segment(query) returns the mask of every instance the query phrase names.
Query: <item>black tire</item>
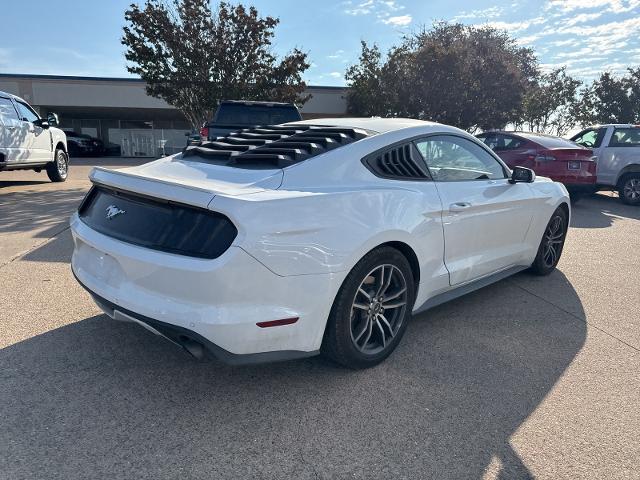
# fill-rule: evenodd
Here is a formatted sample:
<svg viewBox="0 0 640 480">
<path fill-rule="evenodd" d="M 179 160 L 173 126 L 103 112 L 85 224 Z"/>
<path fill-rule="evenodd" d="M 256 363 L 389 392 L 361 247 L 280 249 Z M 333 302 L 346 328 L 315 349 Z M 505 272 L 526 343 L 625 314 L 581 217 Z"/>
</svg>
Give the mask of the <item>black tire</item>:
<svg viewBox="0 0 640 480">
<path fill-rule="evenodd" d="M 636 206 L 640 205 L 640 173 L 631 173 L 626 175 L 619 181 L 618 188 L 619 197 L 624 204 Z"/>
<path fill-rule="evenodd" d="M 52 182 L 63 182 L 67 179 L 68 173 L 68 168 L 69 158 L 67 154 L 61 149 L 56 149 L 54 158 L 55 160 L 51 162 L 46 165 L 46 171 L 49 178 Z"/>
<path fill-rule="evenodd" d="M 415 284 L 410 264 L 402 253 L 392 247 L 380 247 L 368 253 L 356 264 L 346 278 L 335 299 L 329 316 L 321 350 L 329 358 L 342 365 L 356 369 L 373 367 L 388 357 L 398 345 L 405 331 L 415 299 Z"/>
<path fill-rule="evenodd" d="M 531 272 L 537 275 L 548 275 L 554 270 L 561 256 L 568 228 L 568 216 L 564 208 L 559 207 L 552 215 L 546 227 L 538 249 L 537 255 L 530 268 Z"/>
</svg>

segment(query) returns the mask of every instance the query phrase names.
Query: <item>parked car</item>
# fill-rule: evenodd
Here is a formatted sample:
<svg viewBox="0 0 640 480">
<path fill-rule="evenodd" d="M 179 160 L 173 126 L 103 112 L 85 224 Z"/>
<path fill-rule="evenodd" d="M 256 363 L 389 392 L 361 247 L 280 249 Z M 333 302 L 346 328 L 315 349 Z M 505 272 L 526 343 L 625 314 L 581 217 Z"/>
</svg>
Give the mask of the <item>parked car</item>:
<svg viewBox="0 0 640 480">
<path fill-rule="evenodd" d="M 120 157 L 122 154 L 122 147 L 118 144 L 110 142 L 107 142 L 104 146 L 104 151 L 103 155 L 106 156 L 113 156 Z"/>
<path fill-rule="evenodd" d="M 65 181 L 67 177 L 69 159 L 67 153 L 67 144 L 65 135 L 63 131 L 55 127 L 58 123 L 57 115 L 50 113 L 47 119 L 42 119 L 26 101 L 14 95 L 0 91 L 0 170 L 16 170 L 31 169 L 37 172 L 45 170 L 50 180 L 56 182 Z"/>
<path fill-rule="evenodd" d="M 622 201 L 630 205 L 640 205 L 640 125 L 620 124 L 610 124 L 589 127 L 572 137 L 573 141 L 593 150 L 597 158 L 597 185 L 599 189 L 606 189 L 617 190 Z"/>
<path fill-rule="evenodd" d="M 103 155 L 105 150 L 103 142 L 99 139 L 86 134 L 78 133 L 71 129 L 63 129 L 66 135 L 69 152 L 69 155 L 73 157 L 78 156 L 78 157 L 87 156 L 99 156 Z"/>
<path fill-rule="evenodd" d="M 264 125 L 273 125 L 302 120 L 302 118 L 296 106 L 290 103 L 286 103 L 255 101 L 241 101 L 225 100 L 220 103 L 212 120 L 204 124 L 200 131 L 200 138 L 191 140 L 190 145 L 203 140 L 211 140 L 238 130 Z"/>
<path fill-rule="evenodd" d="M 567 188 L 574 200 L 584 194 L 594 192 L 596 181 L 596 163 L 593 151 L 566 139 L 544 134 L 524 132 L 496 131 L 480 133 L 477 137 L 493 150 L 510 167 L 521 166 L 533 169 L 537 175 L 548 177 L 555 181 L 563 183 Z"/>
<path fill-rule="evenodd" d="M 206 349 L 231 364 L 307 357 L 322 352 L 339 363 L 355 368 L 371 367 L 385 359 L 396 348 L 412 315 L 525 269 L 544 276 L 554 270 L 561 254 L 571 215 L 566 187 L 518 166 L 512 171 L 484 144 L 459 128 L 410 119 L 340 118 L 298 122 L 246 130 L 140 166 L 117 170 L 95 168 L 90 175 L 93 186 L 70 222 L 75 245 L 71 270 L 100 306 L 112 318 L 136 322 L 200 357 Z"/>
</svg>

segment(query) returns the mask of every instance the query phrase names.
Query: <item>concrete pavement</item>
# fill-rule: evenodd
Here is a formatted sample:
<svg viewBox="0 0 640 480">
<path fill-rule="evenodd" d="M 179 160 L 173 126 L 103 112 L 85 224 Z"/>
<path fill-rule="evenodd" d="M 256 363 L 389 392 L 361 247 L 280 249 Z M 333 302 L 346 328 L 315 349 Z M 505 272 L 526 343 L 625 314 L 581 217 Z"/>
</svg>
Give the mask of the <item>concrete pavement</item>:
<svg viewBox="0 0 640 480">
<path fill-rule="evenodd" d="M 169 478 L 367 478 L 631 479 L 640 472 L 640 284 L 637 272 L 640 248 L 640 209 L 625 206 L 612 196 L 601 194 L 577 203 L 565 250 L 557 272 L 545 278 L 521 274 L 415 317 L 397 351 L 379 368 L 356 372 L 341 369 L 319 358 L 279 364 L 231 368 L 214 361 L 198 363 L 167 342 L 134 325 L 115 322 L 100 313 L 72 277 L 69 265 L 72 244 L 66 222 L 87 188 L 88 162 L 71 169 L 71 178 L 62 185 L 49 183 L 44 174 L 0 171 L 0 479 Z"/>
</svg>

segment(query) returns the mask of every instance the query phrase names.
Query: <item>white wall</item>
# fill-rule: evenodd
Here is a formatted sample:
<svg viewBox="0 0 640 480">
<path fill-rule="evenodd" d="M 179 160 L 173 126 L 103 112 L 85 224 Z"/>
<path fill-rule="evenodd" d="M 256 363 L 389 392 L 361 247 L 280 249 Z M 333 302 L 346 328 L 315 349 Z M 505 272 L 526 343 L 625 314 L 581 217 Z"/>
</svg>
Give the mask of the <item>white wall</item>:
<svg viewBox="0 0 640 480">
<path fill-rule="evenodd" d="M 32 103 L 52 106 L 105 107 L 150 108 L 172 108 L 162 100 L 151 97 L 146 94 L 144 84 L 137 82 L 107 82 L 97 81 L 93 82 L 83 81 L 32 81 L 33 96 Z"/>
<path fill-rule="evenodd" d="M 0 76 L 0 90 L 15 94 L 23 98 L 35 106 L 44 105 L 50 106 L 85 107 L 126 108 L 153 108 L 166 109 L 172 107 L 162 100 L 148 96 L 145 91 L 145 87 L 142 82 L 134 81 L 101 79 L 67 78 L 63 77 L 53 78 L 43 78 L 24 76 L 9 78 Z M 336 115 L 341 116 L 346 113 L 346 88 L 342 89 L 309 87 L 305 93 L 313 96 L 300 110 L 305 115 L 317 114 L 324 116 Z"/>
</svg>

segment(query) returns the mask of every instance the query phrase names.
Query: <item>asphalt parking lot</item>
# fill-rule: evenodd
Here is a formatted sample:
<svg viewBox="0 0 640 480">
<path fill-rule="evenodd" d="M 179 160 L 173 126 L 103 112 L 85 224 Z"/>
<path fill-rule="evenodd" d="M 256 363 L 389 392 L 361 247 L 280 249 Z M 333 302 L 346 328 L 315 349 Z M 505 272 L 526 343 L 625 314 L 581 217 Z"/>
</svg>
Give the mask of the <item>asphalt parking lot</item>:
<svg viewBox="0 0 640 480">
<path fill-rule="evenodd" d="M 229 367 L 214 361 L 199 362 L 136 325 L 116 322 L 102 314 L 72 277 L 69 266 L 72 247 L 67 221 L 88 187 L 90 163 L 116 164 L 115 160 L 85 160 L 72 163 L 69 180 L 63 184 L 48 183 L 45 173 L 0 171 L 0 479 L 172 478 L 421 479 L 527 478 L 620 479 L 640 478 L 640 314 L 640 209 L 623 205 L 613 194 L 600 194 L 577 203 L 559 270 L 542 279 L 523 273 L 416 317 L 397 351 L 383 364 L 369 371 L 345 371 L 320 358 L 251 367 Z M 121 166 L 134 160 L 117 160 Z"/>
</svg>

